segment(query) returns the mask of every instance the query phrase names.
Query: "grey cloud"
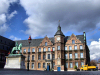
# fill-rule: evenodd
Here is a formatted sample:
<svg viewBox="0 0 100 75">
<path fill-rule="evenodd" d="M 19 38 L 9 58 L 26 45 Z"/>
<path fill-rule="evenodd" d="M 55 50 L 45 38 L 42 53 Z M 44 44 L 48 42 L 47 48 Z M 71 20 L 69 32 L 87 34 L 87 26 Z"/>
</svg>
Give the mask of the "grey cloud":
<svg viewBox="0 0 100 75">
<path fill-rule="evenodd" d="M 52 36 L 54 35 L 52 33 L 56 32 L 55 28 L 56 29 L 58 24 L 58 20 L 62 21 L 60 22 L 62 29 L 64 32 L 65 33 L 70 30 L 71 31 L 81 32 L 85 31 L 88 32 L 92 30 L 96 29 L 97 26 L 96 26 L 100 21 L 100 3 L 99 5 L 100 1 L 99 0 L 97 1 L 89 1 L 91 0 L 85 1 L 87 0 L 81 1 L 79 1 L 75 0 L 77 1 L 72 0 L 68 1 L 69 0 L 60 0 L 52 1 L 54 0 L 42 1 L 42 2 L 38 0 L 34 2 L 35 1 L 29 2 L 31 3 L 27 2 L 29 3 L 25 2 L 28 0 L 21 0 L 21 4 L 25 9 L 30 19 L 30 16 L 34 16 L 31 18 L 34 22 L 34 19 L 36 22 L 40 22 L 40 24 L 41 26 L 42 24 L 42 28 L 39 28 L 39 33 L 38 31 L 37 35 L 41 35 L 42 37 L 42 34 L 46 34 L 44 35 L 51 33 L 51 37 Z M 49 29 L 46 33 L 46 28 L 47 30 L 49 28 Z M 34 27 L 34 24 L 35 23 L 32 23 L 30 24 L 33 24 Z M 26 21 L 28 22 L 26 23 L 31 23 L 30 22 Z M 35 25 L 35 26 L 39 26 L 39 25 Z M 28 7 L 31 6 L 32 8 Z M 52 27 L 49 27 L 50 26 L 52 25 Z M 31 25 L 29 24 L 27 24 L 29 25 Z M 30 34 L 29 32 L 28 34 Z M 31 9 L 28 9 L 29 8 Z M 30 31 L 30 28 L 29 29 Z M 34 28 L 33 29 L 34 31 Z"/>
</svg>

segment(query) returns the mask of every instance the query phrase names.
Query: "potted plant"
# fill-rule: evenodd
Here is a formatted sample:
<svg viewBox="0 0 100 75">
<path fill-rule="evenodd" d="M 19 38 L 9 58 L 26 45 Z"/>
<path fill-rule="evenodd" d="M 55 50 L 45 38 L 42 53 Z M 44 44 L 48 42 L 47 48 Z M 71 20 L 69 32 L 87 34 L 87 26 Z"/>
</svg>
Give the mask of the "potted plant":
<svg viewBox="0 0 100 75">
<path fill-rule="evenodd" d="M 77 66 L 74 66 L 75 71 L 77 71 Z"/>
</svg>

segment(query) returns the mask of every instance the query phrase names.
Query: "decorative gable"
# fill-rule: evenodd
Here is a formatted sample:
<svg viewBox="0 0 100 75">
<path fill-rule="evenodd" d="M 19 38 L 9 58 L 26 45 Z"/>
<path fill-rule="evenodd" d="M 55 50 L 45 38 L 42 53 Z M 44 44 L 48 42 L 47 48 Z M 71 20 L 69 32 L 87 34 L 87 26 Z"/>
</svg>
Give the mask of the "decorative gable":
<svg viewBox="0 0 100 75">
<path fill-rule="evenodd" d="M 77 38 L 73 33 L 67 41 L 66 44 L 72 44 L 72 40 L 76 41 L 74 42 L 77 43 L 83 43 L 78 39 L 80 38 Z"/>
<path fill-rule="evenodd" d="M 46 36 L 42 41 L 39 46 L 45 46 L 45 42 L 47 42 L 47 45 L 53 45 L 53 44 L 50 39 Z"/>
</svg>

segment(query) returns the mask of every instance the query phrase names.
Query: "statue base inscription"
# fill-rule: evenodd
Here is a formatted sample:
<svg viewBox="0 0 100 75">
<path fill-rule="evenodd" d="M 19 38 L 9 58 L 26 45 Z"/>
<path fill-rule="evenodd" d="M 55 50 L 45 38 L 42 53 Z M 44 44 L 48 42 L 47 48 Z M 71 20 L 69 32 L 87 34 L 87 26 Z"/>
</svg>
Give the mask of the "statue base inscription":
<svg viewBox="0 0 100 75">
<path fill-rule="evenodd" d="M 16 69 L 25 69 L 25 56 L 24 56 L 20 54 L 12 54 L 8 56 L 6 56 L 6 63 L 4 68 L 8 68 L 11 69 L 9 68 Z"/>
</svg>

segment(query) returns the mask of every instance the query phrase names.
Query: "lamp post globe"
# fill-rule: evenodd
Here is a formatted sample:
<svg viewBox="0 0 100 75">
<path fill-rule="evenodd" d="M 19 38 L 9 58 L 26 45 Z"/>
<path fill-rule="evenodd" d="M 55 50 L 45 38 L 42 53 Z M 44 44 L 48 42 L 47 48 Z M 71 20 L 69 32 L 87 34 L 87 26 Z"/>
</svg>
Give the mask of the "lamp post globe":
<svg viewBox="0 0 100 75">
<path fill-rule="evenodd" d="M 30 54 L 28 52 L 28 62 L 27 67 L 27 71 L 29 71 L 29 58 Z M 30 49 L 30 45 L 32 38 L 31 40 L 31 36 L 30 35 L 28 39 L 29 45 L 29 51 Z"/>
</svg>

